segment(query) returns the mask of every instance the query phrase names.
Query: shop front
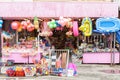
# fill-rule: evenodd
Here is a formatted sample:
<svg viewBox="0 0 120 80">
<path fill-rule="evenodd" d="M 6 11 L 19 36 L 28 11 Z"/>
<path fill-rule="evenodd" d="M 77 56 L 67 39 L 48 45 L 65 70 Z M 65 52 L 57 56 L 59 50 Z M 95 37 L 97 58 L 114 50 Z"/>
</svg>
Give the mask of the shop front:
<svg viewBox="0 0 120 80">
<path fill-rule="evenodd" d="M 58 64 L 62 61 L 61 65 L 58 65 L 59 67 L 62 66 L 65 68 L 67 68 L 69 60 L 72 61 L 67 57 L 72 54 L 69 54 L 69 49 L 73 49 L 79 50 L 79 48 L 85 46 L 83 42 L 87 43 L 88 50 L 87 48 L 81 49 L 84 51 L 83 56 L 83 63 L 111 63 L 111 56 L 110 51 L 108 47 L 110 45 L 106 45 L 107 52 L 106 53 L 104 48 L 102 48 L 96 51 L 89 47 L 92 47 L 94 43 L 92 42 L 100 42 L 108 38 L 104 38 L 104 36 L 100 34 L 92 34 L 93 32 L 89 34 L 86 35 L 89 37 L 85 37 L 82 32 L 78 30 L 79 26 L 83 25 L 82 24 L 82 19 L 85 17 L 90 17 L 92 20 L 91 28 L 95 29 L 95 21 L 97 18 L 104 17 L 118 17 L 118 7 L 117 3 L 107 2 L 103 3 L 103 2 L 98 3 L 96 2 L 48 2 L 36 2 L 30 3 L 32 2 L 24 3 L 22 2 L 18 3 L 12 2 L 14 3 L 0 3 L 0 8 L 1 6 L 0 12 L 0 16 L 3 21 L 3 27 L 0 28 L 1 37 L 1 41 L 0 50 L 3 59 L 8 60 L 14 60 L 15 63 L 35 63 L 35 59 L 40 61 L 41 57 L 41 53 L 43 53 L 42 56 L 50 57 L 51 56 L 51 60 L 52 59 L 57 61 L 52 63 L 55 68 L 55 62 L 56 64 L 58 60 Z M 52 55 L 51 54 L 51 50 L 55 48 L 60 50 L 56 50 L 56 54 L 57 52 L 59 53 L 56 57 Z M 115 63 L 119 63 L 119 53 L 115 53 Z M 102 43 L 101 42 L 101 46 L 97 46 L 97 44 L 96 43 L 96 48 L 98 47 L 102 47 Z M 75 53 L 75 50 L 72 51 Z M 105 57 L 103 60 L 103 56 Z"/>
</svg>

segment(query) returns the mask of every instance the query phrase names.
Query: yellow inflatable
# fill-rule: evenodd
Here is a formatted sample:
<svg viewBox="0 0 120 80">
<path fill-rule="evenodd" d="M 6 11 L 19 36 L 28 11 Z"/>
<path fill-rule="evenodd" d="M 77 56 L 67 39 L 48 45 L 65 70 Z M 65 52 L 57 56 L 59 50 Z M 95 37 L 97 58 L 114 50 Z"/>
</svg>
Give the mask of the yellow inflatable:
<svg viewBox="0 0 120 80">
<path fill-rule="evenodd" d="M 91 19 L 86 17 L 87 18 L 83 18 L 82 23 L 82 24 L 79 28 L 79 30 L 83 32 L 85 36 L 90 36 L 92 33 L 92 23 Z"/>
</svg>

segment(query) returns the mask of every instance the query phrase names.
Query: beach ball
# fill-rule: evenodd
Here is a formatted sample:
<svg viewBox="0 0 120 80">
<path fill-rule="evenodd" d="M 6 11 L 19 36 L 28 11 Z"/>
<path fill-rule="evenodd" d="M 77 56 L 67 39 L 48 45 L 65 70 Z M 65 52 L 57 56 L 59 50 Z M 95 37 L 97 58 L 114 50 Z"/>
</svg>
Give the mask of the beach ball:
<svg viewBox="0 0 120 80">
<path fill-rule="evenodd" d="M 59 24 L 63 27 L 66 25 L 65 21 L 63 20 L 59 20 L 58 23 Z"/>
<path fill-rule="evenodd" d="M 59 21 L 54 22 L 56 23 L 57 27 L 61 27 L 61 25 L 57 22 Z"/>
<path fill-rule="evenodd" d="M 3 24 L 3 20 L 0 20 L 0 24 Z"/>
<path fill-rule="evenodd" d="M 19 28 L 20 24 L 18 21 L 15 21 L 11 23 L 12 30 L 13 29 L 15 30 Z"/>
<path fill-rule="evenodd" d="M 19 32 L 23 31 L 22 30 L 22 26 L 21 26 L 16 30 Z"/>
<path fill-rule="evenodd" d="M 28 24 L 27 23 L 26 21 L 22 21 L 21 23 L 22 29 L 25 29 L 23 30 L 27 29 Z"/>
<path fill-rule="evenodd" d="M 28 25 L 27 29 L 30 33 L 31 32 L 35 29 L 34 26 L 35 25 L 29 24 L 31 25 Z"/>
<path fill-rule="evenodd" d="M 31 24 L 30 20 L 28 20 L 26 21 L 28 25 Z"/>
</svg>

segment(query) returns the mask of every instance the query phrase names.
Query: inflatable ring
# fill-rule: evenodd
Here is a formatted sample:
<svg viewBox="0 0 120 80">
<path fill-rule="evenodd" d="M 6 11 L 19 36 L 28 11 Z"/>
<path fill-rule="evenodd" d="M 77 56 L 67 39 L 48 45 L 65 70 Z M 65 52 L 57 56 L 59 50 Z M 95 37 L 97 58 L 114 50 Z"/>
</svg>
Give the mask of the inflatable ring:
<svg viewBox="0 0 120 80">
<path fill-rule="evenodd" d="M 84 34 L 86 36 L 90 36 L 92 33 L 92 22 L 90 18 L 83 18 L 82 23 L 83 24 L 79 27 L 79 31 L 80 29 Z"/>
<path fill-rule="evenodd" d="M 78 28 L 78 24 L 77 21 L 74 21 L 73 24 L 73 33 L 76 38 L 79 34 Z"/>
</svg>

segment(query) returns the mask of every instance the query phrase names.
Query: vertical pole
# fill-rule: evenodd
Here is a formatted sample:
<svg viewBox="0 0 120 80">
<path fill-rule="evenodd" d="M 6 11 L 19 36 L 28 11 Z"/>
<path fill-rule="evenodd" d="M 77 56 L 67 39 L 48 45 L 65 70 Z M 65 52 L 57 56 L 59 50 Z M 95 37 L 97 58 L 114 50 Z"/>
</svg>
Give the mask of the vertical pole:
<svg viewBox="0 0 120 80">
<path fill-rule="evenodd" d="M 77 49 L 79 46 L 79 37 L 77 37 Z"/>
<path fill-rule="evenodd" d="M 37 41 L 38 45 L 38 53 L 40 58 L 39 61 L 41 58 L 40 47 L 40 42 L 39 44 L 40 40 L 39 42 L 40 39 L 39 34 L 38 32 L 38 41 L 37 39 L 38 43 Z"/>
<path fill-rule="evenodd" d="M 2 29 L 0 27 L 0 60 L 2 57 Z M 2 17 L 0 17 L 1 21 L 2 19 Z"/>
<path fill-rule="evenodd" d="M 112 45 L 113 37 L 112 37 L 110 45 L 110 50 L 111 48 L 110 52 L 111 56 L 110 60 L 111 58 L 110 62 L 111 61 L 110 65 L 112 66 L 113 65 L 112 54 L 113 56 L 112 49 Z M 113 34 L 110 35 L 113 36 Z"/>
<path fill-rule="evenodd" d="M 119 50 L 118 48 L 119 52 L 119 65 L 120 63 L 120 43 L 119 46 Z"/>
<path fill-rule="evenodd" d="M 18 44 L 18 32 L 16 30 L 16 44 Z"/>
<path fill-rule="evenodd" d="M 2 56 L 2 29 L 0 27 L 0 59 Z"/>
<path fill-rule="evenodd" d="M 70 54 L 69 50 L 65 50 L 67 51 L 67 59 L 66 70 L 66 77 L 68 73 L 67 74 L 68 69 L 69 59 L 69 52 Z"/>
<path fill-rule="evenodd" d="M 115 47 L 116 37 L 116 33 L 114 33 L 114 44 L 113 55 L 113 66 L 115 63 Z"/>
</svg>

